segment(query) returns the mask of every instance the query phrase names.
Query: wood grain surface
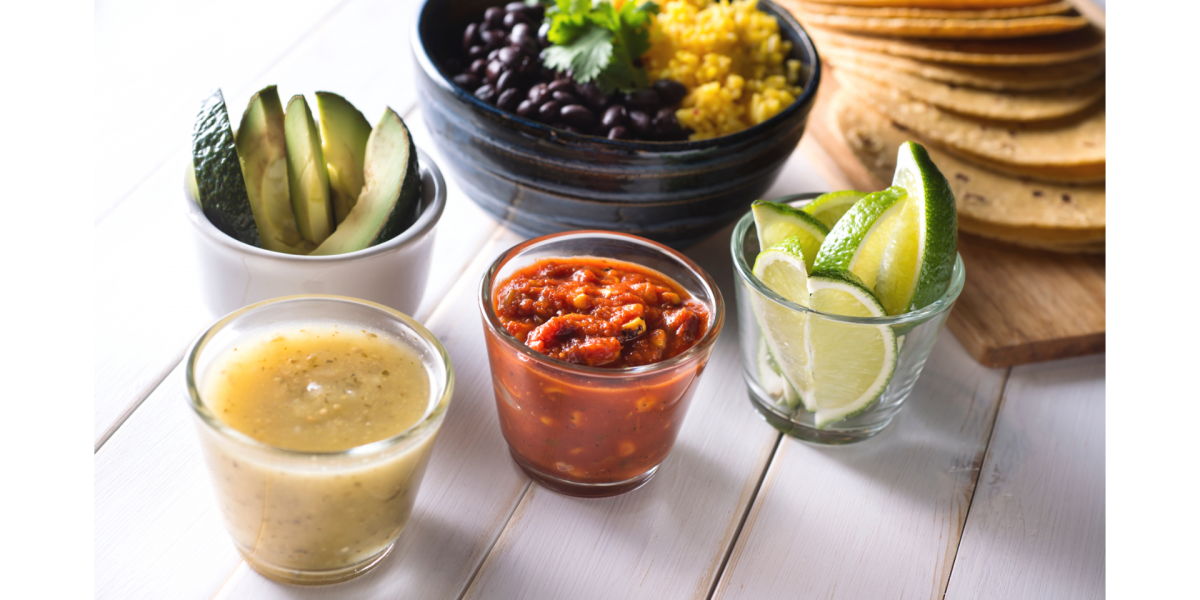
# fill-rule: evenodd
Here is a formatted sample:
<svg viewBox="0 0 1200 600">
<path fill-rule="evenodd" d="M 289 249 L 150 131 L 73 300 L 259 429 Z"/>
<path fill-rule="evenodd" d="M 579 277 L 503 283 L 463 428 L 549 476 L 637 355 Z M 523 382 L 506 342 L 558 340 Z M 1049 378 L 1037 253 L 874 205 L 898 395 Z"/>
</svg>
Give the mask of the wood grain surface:
<svg viewBox="0 0 1200 600">
<path fill-rule="evenodd" d="M 1014 365 L 1105 352 L 1105 260 L 1103 256 L 1067 255 L 1017 247 L 960 232 L 959 250 L 966 268 L 966 284 L 948 320 L 948 326 L 971 355 L 982 364 L 994 367 Z M 826 64 L 818 102 L 810 118 L 806 137 L 818 142 L 804 146 L 806 153 L 831 181 L 845 188 L 876 190 L 886 187 L 861 164 L 842 140 L 826 109 L 838 85 Z"/>
<path fill-rule="evenodd" d="M 1105 372 L 1105 357 L 1084 357 L 1054 363 L 1013 367 L 963 535 L 945 600 L 975 599 L 1052 598 L 1065 600 L 1103 598 L 1105 594 L 1105 386 L 1101 378 Z"/>
<path fill-rule="evenodd" d="M 944 331 L 905 407 L 889 428 L 874 438 L 848 446 L 820 447 L 785 437 L 780 444 L 715 595 L 714 599 L 807 598 L 942 598 L 994 420 L 1006 371 L 979 366 L 966 355 L 953 338 Z"/>
</svg>

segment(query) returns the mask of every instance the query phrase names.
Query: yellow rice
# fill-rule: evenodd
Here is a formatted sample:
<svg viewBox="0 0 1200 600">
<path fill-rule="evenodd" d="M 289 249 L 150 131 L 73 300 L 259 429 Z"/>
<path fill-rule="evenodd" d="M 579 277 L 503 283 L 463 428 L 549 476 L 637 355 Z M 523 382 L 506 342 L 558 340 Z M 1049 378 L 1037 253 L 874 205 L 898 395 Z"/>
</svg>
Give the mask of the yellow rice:
<svg viewBox="0 0 1200 600">
<path fill-rule="evenodd" d="M 781 38 L 778 23 L 774 17 L 758 10 L 756 0 L 668 0 L 660 3 L 660 12 L 651 33 L 651 49 L 642 59 L 651 80 L 672 79 L 682 83 L 690 90 L 676 114 L 680 123 L 694 131 L 690 139 L 699 140 L 731 134 L 770 119 L 795 101 L 803 89 L 796 85 L 799 74 L 799 61 L 786 58 L 791 51 L 791 43 Z"/>
</svg>

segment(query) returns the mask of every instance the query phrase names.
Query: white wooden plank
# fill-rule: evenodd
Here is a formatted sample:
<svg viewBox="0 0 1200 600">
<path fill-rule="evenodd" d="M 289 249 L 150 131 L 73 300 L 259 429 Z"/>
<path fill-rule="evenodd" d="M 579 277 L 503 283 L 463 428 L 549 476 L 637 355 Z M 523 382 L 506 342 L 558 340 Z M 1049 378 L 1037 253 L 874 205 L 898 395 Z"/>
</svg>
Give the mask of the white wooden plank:
<svg viewBox="0 0 1200 600">
<path fill-rule="evenodd" d="M 686 252 L 714 276 L 725 296 L 727 310 L 725 328 L 698 387 L 695 400 L 673 452 L 650 484 L 624 496 L 598 500 L 568 498 L 533 485 L 469 590 L 466 598 L 702 598 L 708 595 L 779 437 L 750 406 L 741 370 L 732 266 L 728 248 L 731 225 Z M 763 196 L 770 198 L 806 191 L 821 191 L 825 184 L 798 151 L 791 156 L 776 184 Z"/>
<path fill-rule="evenodd" d="M 99 226 L 95 232 L 96 264 L 95 294 L 94 423 L 95 442 L 99 442 L 116 422 L 122 418 L 136 401 L 140 401 L 179 361 L 186 346 L 211 320 L 201 302 L 198 277 L 192 253 L 190 227 L 185 219 L 181 184 L 183 168 L 161 170 Z"/>
<path fill-rule="evenodd" d="M 1000 396 L 1005 371 L 987 369 L 974 362 L 950 334 L 944 330 L 905 408 L 884 432 L 867 441 L 843 447 L 821 447 L 783 438 L 713 597 L 722 599 L 827 598 L 940 598 L 949 576 L 953 557 Z"/>
<path fill-rule="evenodd" d="M 187 108 L 171 105 L 183 127 L 160 126 L 152 133 L 174 135 L 176 151 L 139 186 L 102 221 L 96 230 L 98 339 L 106 342 L 96 346 L 94 432 L 97 445 L 107 436 L 181 358 L 183 348 L 211 319 L 200 305 L 188 227 L 181 208 L 182 175 L 187 163 L 187 144 L 196 96 L 189 91 Z M 345 94 L 373 119 L 389 104 L 403 115 L 415 108 L 415 91 L 411 83 L 412 61 L 408 59 L 408 38 L 416 1 L 359 0 L 341 8 L 282 59 L 263 72 L 241 75 L 231 66 L 229 78 L 243 78 L 225 88 L 232 115 L 240 114 L 253 91 L 270 83 L 278 83 L 283 94 L 329 89 Z M 469 230 L 463 244 L 440 245 L 457 250 L 442 260 L 455 277 L 468 260 L 457 249 L 476 249 L 488 235 Z M 179 14 L 145 6 L 138 24 L 166 28 Z M 117 36 L 123 21 L 118 9 L 97 24 L 104 36 Z M 150 134 L 136 127 L 122 134 L 147 146 L 158 144 Z M 490 231 L 495 226 L 489 219 L 475 219 L 477 212 L 459 216 Z M 267 16 L 250 10 L 244 18 L 263 20 L 262 26 L 269 30 L 276 26 Z M 414 135 L 423 149 L 433 148 L 428 136 L 414 127 Z M 164 94 L 182 84 L 167 79 Z M 135 161 L 122 161 L 120 169 L 135 170 Z M 454 214 L 462 203 L 449 204 L 446 215 Z M 156 123 L 162 120 L 151 110 L 145 118 Z M 446 269 L 435 264 L 434 281 Z M 369 41 L 349 45 L 345 40 L 362 38 Z M 206 27 L 204 18 L 197 17 L 196 29 Z M 224 10 L 218 5 L 211 8 L 217 15 Z M 104 151 L 102 158 L 121 153 Z M 442 277 L 447 287 L 454 277 Z"/>
<path fill-rule="evenodd" d="M 139 1 L 98 3 L 95 10 L 97 131 L 97 191 L 94 208 L 97 221 L 162 164 L 164 159 L 189 132 L 198 106 L 197 99 L 211 88 L 241 89 L 285 53 L 344 0 L 262 1 L 217 0 L 194 3 Z"/>
<path fill-rule="evenodd" d="M 94 594 L 97 599 L 186 598 L 210 598 L 241 560 L 224 529 L 213 501 L 196 435 L 188 413 L 182 366 L 173 370 L 164 382 L 96 456 L 94 476 Z"/>
<path fill-rule="evenodd" d="M 1103 598 L 1105 594 L 1105 356 L 1090 357 L 1015 367 L 1010 376 L 956 558 L 946 596 L 947 600 L 1000 598 L 1053 599 L 1057 600 Z"/>
</svg>

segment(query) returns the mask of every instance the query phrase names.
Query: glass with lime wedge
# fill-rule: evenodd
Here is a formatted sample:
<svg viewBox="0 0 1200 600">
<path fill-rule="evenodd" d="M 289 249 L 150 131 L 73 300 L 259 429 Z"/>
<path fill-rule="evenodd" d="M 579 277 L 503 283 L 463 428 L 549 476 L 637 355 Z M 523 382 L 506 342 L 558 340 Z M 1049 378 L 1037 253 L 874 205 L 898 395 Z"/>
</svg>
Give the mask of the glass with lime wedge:
<svg viewBox="0 0 1200 600">
<path fill-rule="evenodd" d="M 911 393 L 965 279 L 962 263 L 956 252 L 957 232 L 953 195 L 924 150 L 915 144 L 901 147 L 896 176 L 891 188 L 875 193 L 856 192 L 797 195 L 759 204 L 739 221 L 731 240 L 744 371 L 752 403 L 772 425 L 789 435 L 813 442 L 836 444 L 860 441 L 878 433 L 891 422 Z M 817 197 L 824 198 L 824 208 L 810 209 Z"/>
</svg>

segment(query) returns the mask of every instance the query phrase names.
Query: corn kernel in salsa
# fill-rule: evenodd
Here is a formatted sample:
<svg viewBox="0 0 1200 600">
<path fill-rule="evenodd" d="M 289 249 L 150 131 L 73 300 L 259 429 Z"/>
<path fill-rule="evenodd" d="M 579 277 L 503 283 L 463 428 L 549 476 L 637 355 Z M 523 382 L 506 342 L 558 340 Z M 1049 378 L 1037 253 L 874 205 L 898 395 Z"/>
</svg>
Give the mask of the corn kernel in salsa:
<svg viewBox="0 0 1200 600">
<path fill-rule="evenodd" d="M 508 332 L 535 351 L 560 360 L 593 367 L 616 368 L 640 366 L 667 360 L 684 352 L 702 338 L 708 329 L 709 316 L 707 307 L 665 276 L 638 265 L 598 258 L 573 258 L 569 259 L 545 259 L 519 270 L 498 286 L 494 295 L 497 315 Z"/>
</svg>

